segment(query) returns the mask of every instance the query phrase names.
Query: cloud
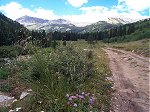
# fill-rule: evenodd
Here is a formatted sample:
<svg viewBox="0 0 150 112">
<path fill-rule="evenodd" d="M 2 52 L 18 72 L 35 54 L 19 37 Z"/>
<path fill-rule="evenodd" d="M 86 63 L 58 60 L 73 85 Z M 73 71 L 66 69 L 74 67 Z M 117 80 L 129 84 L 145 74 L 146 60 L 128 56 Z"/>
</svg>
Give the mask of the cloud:
<svg viewBox="0 0 150 112">
<path fill-rule="evenodd" d="M 6 16 L 14 20 L 22 16 L 26 15 L 30 16 L 35 17 L 46 19 L 51 19 L 49 20 L 54 19 L 60 18 L 58 16 L 54 14 L 53 10 L 46 10 L 42 8 L 38 8 L 31 10 L 27 8 L 25 8 L 20 4 L 16 2 L 9 2 L 11 3 L 4 5 L 6 6 L 0 6 L 0 10 L 5 12 Z"/>
<path fill-rule="evenodd" d="M 82 11 L 82 14 L 78 15 L 64 15 L 63 18 L 71 20 L 74 22 L 84 22 L 91 23 L 96 22 L 100 20 L 104 20 L 106 17 L 105 18 L 104 13 L 108 11 L 108 8 L 101 6 L 94 6 L 90 7 L 83 7 L 78 10 Z"/>
<path fill-rule="evenodd" d="M 88 0 L 67 0 L 69 4 L 70 4 L 75 7 L 79 7 L 88 2 Z"/>
<path fill-rule="evenodd" d="M 125 7 L 129 7 L 127 8 L 137 11 L 142 11 L 148 9 L 149 9 L 150 5 L 150 0 L 118 0 L 119 5 L 120 4 L 123 4 L 127 6 Z"/>
<path fill-rule="evenodd" d="M 150 16 L 143 16 L 141 12 L 141 11 L 145 11 L 146 7 L 141 9 L 140 11 L 135 9 L 136 8 L 129 7 L 122 1 L 124 0 L 119 0 L 118 5 L 114 6 L 110 7 L 112 8 L 103 7 L 105 6 L 100 6 L 82 7 L 78 8 L 78 9 L 81 13 L 82 14 L 70 15 L 63 15 L 59 16 L 55 14 L 53 10 L 48 10 L 41 8 L 32 8 L 32 10 L 31 10 L 28 8 L 23 7 L 22 5 L 16 2 L 11 2 L 3 6 L 0 6 L 0 11 L 3 11 L 6 15 L 8 17 L 14 20 L 22 16 L 26 15 L 30 16 L 35 17 L 52 20 L 52 19 L 56 19 L 60 18 L 69 20 L 73 22 L 92 23 L 99 21 L 105 20 L 110 17 L 125 18 L 135 19 L 137 20 L 150 17 Z"/>
<path fill-rule="evenodd" d="M 137 20 L 145 18 L 147 18 L 147 16 L 142 16 L 139 12 L 134 10 L 130 10 L 123 5 L 116 5 L 118 6 L 113 6 L 113 7 L 109 9 L 109 8 L 103 6 L 99 6 L 85 7 L 80 7 L 82 8 L 78 9 L 82 11 L 82 14 L 78 15 L 64 15 L 63 18 L 66 19 L 70 20 L 74 22 L 82 22 L 93 23 L 99 21 L 107 20 L 110 17 L 118 18 L 122 18 L 126 19 L 128 18 L 132 19 Z"/>
<path fill-rule="evenodd" d="M 84 7 L 80 8 L 80 10 L 87 13 L 92 12 L 100 12 L 107 11 L 109 9 L 107 7 L 101 6 L 93 6 L 91 7 Z"/>
</svg>

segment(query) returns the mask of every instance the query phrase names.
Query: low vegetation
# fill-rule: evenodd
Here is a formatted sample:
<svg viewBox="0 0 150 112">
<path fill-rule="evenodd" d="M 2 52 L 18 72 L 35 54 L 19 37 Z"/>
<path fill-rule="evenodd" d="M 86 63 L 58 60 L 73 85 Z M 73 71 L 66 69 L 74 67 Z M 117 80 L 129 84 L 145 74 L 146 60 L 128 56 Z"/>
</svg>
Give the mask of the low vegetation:
<svg viewBox="0 0 150 112">
<path fill-rule="evenodd" d="M 123 43 L 126 42 L 135 41 L 143 39 L 147 39 L 150 38 L 150 29 L 148 28 L 142 28 L 144 29 L 137 30 L 134 32 L 130 34 L 127 34 L 122 36 L 118 36 L 112 37 L 108 39 L 109 38 L 104 39 L 104 42 L 111 43 L 117 43 L 115 42 L 119 43 Z"/>
<path fill-rule="evenodd" d="M 0 107 L 0 112 L 8 112 L 10 110 L 8 108 L 4 107 Z"/>
<path fill-rule="evenodd" d="M 149 46 L 150 47 L 149 45 L 150 39 L 144 39 L 142 40 L 130 42 L 120 43 L 112 43 L 108 45 L 111 47 L 122 49 L 129 51 L 131 51 L 144 56 L 149 57 L 150 56 L 149 52 L 150 52 Z"/>
<path fill-rule="evenodd" d="M 13 27 L 15 24 L 17 28 L 16 33 L 13 29 L 8 36 L 6 32 L 10 28 L 3 27 L 2 31 L 6 33 L 1 33 L 0 50 L 0 81 L 2 81 L 0 88 L 0 91 L 7 93 L 9 93 L 17 99 L 19 99 L 9 108 L 14 109 L 18 107 L 21 107 L 20 111 L 25 112 L 69 112 L 98 112 L 96 111 L 105 112 L 109 112 L 111 109 L 111 100 L 112 86 L 112 82 L 108 80 L 111 75 L 111 72 L 108 66 L 108 62 L 107 57 L 105 53 L 102 49 L 105 44 L 96 40 L 101 40 L 104 42 L 117 42 L 115 43 L 108 44 L 108 46 L 119 48 L 127 50 L 141 54 L 145 56 L 149 56 L 149 36 L 150 32 L 149 27 L 149 19 L 146 20 L 113 28 L 107 30 L 95 32 L 87 32 L 82 34 L 69 32 L 50 32 L 46 33 L 45 31 L 29 31 L 21 25 L 17 23 L 13 24 L 7 27 L 14 28 Z M 27 91 L 28 89 L 32 90 L 30 94 L 26 97 L 21 100 L 19 100 L 20 95 L 23 91 Z M 2 26 L 7 26 L 4 21 L 0 21 Z M 30 58 L 19 58 L 22 56 L 27 56 Z M 5 111 L 5 108 L 0 108 L 0 111 Z M 4 19 L 5 19 L 4 15 L 0 15 Z M 6 61 L 3 65 L 1 61 Z M 127 41 L 136 41 L 131 43 Z M 145 39 L 140 41 L 134 40 Z M 126 43 L 120 43 L 122 42 L 128 42 Z M 9 81 L 9 84 L 5 83 Z"/>
<path fill-rule="evenodd" d="M 11 81 L 13 85 L 11 88 L 6 85 L 3 86 L 5 92 L 11 92 L 12 94 L 15 89 L 16 84 L 21 85 L 16 88 L 32 89 L 32 93 L 22 100 L 16 101 L 18 102 L 13 103 L 12 108 L 13 109 L 17 107 L 21 107 L 21 111 L 25 112 L 28 111 L 37 111 L 60 112 L 72 112 L 76 111 L 80 112 L 91 111 L 103 111 L 108 112 L 111 108 L 110 103 L 111 93 L 111 89 L 112 83 L 106 79 L 110 76 L 110 71 L 107 64 L 107 60 L 105 54 L 101 49 L 100 45 L 90 45 L 85 41 L 78 41 L 74 42 L 59 42 L 61 43 L 60 47 L 59 45 L 55 48 L 51 47 L 38 49 L 34 48 L 34 54 L 32 54 L 32 58 L 28 60 L 15 61 L 10 66 L 14 65 L 11 69 L 11 78 L 10 83 Z M 18 96 L 13 95 L 17 98 Z"/>
<path fill-rule="evenodd" d="M 14 58 L 21 54 L 23 50 L 24 49 L 20 46 L 1 46 L 0 49 L 0 55 L 1 53 L 0 58 Z"/>
<path fill-rule="evenodd" d="M 9 74 L 9 70 L 5 68 L 0 68 L 0 79 L 7 79 Z"/>
</svg>

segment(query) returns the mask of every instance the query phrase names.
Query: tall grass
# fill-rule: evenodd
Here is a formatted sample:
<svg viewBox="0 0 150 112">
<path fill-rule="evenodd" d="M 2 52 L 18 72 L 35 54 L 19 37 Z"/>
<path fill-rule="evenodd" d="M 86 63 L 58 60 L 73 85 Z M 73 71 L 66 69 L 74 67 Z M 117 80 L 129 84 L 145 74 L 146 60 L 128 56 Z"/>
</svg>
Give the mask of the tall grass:
<svg viewBox="0 0 150 112">
<path fill-rule="evenodd" d="M 31 100 L 27 100 L 28 103 L 23 104 L 23 111 L 38 111 L 42 110 L 50 112 L 58 112 L 65 111 L 63 112 L 72 111 L 72 107 L 71 109 L 67 104 L 67 100 L 66 95 L 69 94 L 73 94 L 82 91 L 81 89 L 87 80 L 88 80 L 95 75 L 95 71 L 94 66 L 92 59 L 92 53 L 90 50 L 90 58 L 88 55 L 85 51 L 75 48 L 70 45 L 66 45 L 68 46 L 63 46 L 59 47 L 56 49 L 48 48 L 40 50 L 35 53 L 30 61 L 25 64 L 23 64 L 25 67 L 19 64 L 19 67 L 18 67 L 21 71 L 20 75 L 29 84 L 33 91 L 32 98 L 29 99 Z M 82 109 L 78 108 L 78 110 L 82 111 Z M 90 106 L 89 109 L 93 109 Z M 37 106 L 38 102 L 40 102 L 39 105 L 38 104 Z"/>
<path fill-rule="evenodd" d="M 131 51 L 144 56 L 149 57 L 150 56 L 149 52 L 150 52 L 149 46 L 150 47 L 149 45 L 150 39 L 142 39 L 142 40 L 130 42 L 120 43 L 112 43 L 108 45 L 111 47 L 122 49 L 129 51 Z"/>
<path fill-rule="evenodd" d="M 107 64 L 106 57 L 105 53 L 101 49 L 101 45 L 89 45 L 84 41 L 79 41 L 77 42 L 66 42 L 66 45 L 59 46 L 56 48 L 33 48 L 34 52 L 31 59 L 25 60 L 17 61 L 12 68 L 13 74 L 16 74 L 15 78 L 19 84 L 27 86 L 24 88 L 31 88 L 33 91 L 25 98 L 14 103 L 12 108 L 21 107 L 23 112 L 37 112 L 41 111 L 50 112 L 72 112 L 76 111 L 78 112 L 101 111 L 108 112 L 110 109 L 111 87 L 111 83 L 108 81 L 106 79 L 110 73 Z"/>
</svg>

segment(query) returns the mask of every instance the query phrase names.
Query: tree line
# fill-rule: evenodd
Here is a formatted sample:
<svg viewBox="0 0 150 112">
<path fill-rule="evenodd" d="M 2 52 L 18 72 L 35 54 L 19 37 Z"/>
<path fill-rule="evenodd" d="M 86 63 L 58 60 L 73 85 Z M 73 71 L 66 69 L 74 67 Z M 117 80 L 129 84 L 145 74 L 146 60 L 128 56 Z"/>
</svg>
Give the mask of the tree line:
<svg viewBox="0 0 150 112">
<path fill-rule="evenodd" d="M 128 38 L 128 36 L 136 32 L 143 33 L 145 33 L 147 31 L 148 33 L 144 35 L 142 35 L 142 37 L 136 39 L 150 38 L 149 37 L 150 29 L 149 31 L 150 25 L 150 19 L 146 19 L 133 23 L 129 24 L 121 25 L 117 27 L 113 27 L 113 28 L 97 32 L 88 32 L 84 33 L 66 32 L 60 32 L 54 31 L 56 32 L 50 32 L 46 33 L 43 29 L 43 31 L 32 31 L 31 37 L 35 40 L 48 39 L 50 41 L 55 40 L 76 41 L 82 39 L 86 40 L 87 41 L 101 40 L 105 42 L 108 42 L 119 41 L 117 40 L 124 41 L 127 37 L 128 39 L 128 41 L 133 40 L 135 39 L 137 35 L 135 35 L 135 37 Z"/>
<path fill-rule="evenodd" d="M 22 25 L 8 18 L 2 14 L 0 12 L 0 46 L 6 45 L 23 44 L 24 44 L 23 40 L 28 41 L 32 41 L 30 42 L 35 43 L 46 47 L 52 45 L 53 43 L 54 42 L 58 40 L 67 41 L 76 41 L 80 39 L 84 39 L 87 41 L 101 40 L 105 42 L 111 42 L 119 40 L 122 41 L 126 38 L 127 38 L 126 35 L 129 35 L 135 32 L 139 32 L 142 31 L 142 34 L 145 30 L 145 28 L 148 32 L 148 34 L 145 35 L 147 35 L 149 34 L 150 30 L 149 31 L 150 25 L 150 19 L 147 19 L 133 23 L 129 24 L 122 25 L 105 30 L 97 32 L 89 32 L 83 33 L 71 32 L 57 32 L 59 31 L 51 32 L 47 32 L 44 30 L 36 30 L 30 31 L 27 29 Z M 145 38 L 145 36 L 141 37 L 144 38 Z M 127 39 L 130 40 L 130 39 L 131 38 Z"/>
</svg>

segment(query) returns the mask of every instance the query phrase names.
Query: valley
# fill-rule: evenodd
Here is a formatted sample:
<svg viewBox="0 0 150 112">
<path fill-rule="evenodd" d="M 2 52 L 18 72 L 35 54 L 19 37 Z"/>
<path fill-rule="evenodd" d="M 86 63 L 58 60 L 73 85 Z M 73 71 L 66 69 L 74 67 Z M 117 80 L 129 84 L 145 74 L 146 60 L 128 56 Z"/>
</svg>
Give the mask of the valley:
<svg viewBox="0 0 150 112">
<path fill-rule="evenodd" d="M 61 19 L 50 20 L 26 16 L 24 16 L 14 21 L 7 17 L 1 13 L 0 16 L 0 111 L 3 112 L 66 112 L 123 112 L 149 112 L 149 63 L 149 56 L 150 47 L 149 49 L 150 27 L 150 19 L 146 19 L 134 22 L 129 20 L 125 20 L 118 18 L 109 18 L 105 21 L 99 21 L 95 23 L 80 27 L 67 20 Z"/>
</svg>

